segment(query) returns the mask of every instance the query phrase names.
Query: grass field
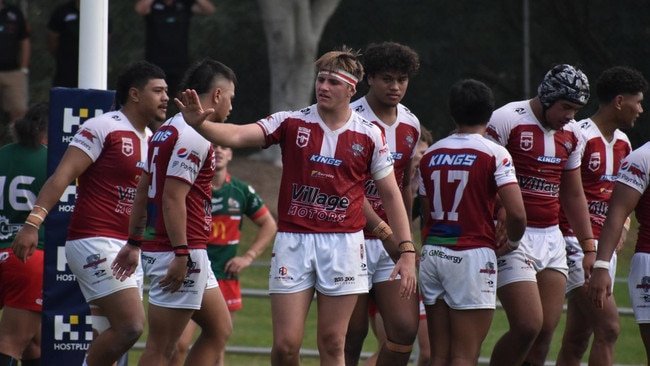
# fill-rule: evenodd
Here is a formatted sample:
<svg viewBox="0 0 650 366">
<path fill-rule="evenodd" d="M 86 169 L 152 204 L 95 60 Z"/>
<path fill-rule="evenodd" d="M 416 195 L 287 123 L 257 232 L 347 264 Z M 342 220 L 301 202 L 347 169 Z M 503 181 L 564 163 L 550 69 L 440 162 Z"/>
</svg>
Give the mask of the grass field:
<svg viewBox="0 0 650 366">
<path fill-rule="evenodd" d="M 270 348 L 272 343 L 271 317 L 268 297 L 244 297 L 244 309 L 237 313 L 234 323 L 234 331 L 229 343 L 229 347 L 240 346 Z M 645 354 L 636 323 L 632 315 L 621 315 L 621 332 L 616 348 L 615 363 L 626 365 L 645 365 Z M 507 330 L 507 321 L 503 310 L 497 310 L 490 331 L 482 347 L 481 358 L 488 358 L 493 347 L 497 340 Z M 243 289 L 268 289 L 268 268 L 263 266 L 253 266 L 244 271 L 241 277 Z M 227 352 L 226 359 L 226 365 L 239 365 L 256 366 L 269 365 L 270 361 L 268 354 L 242 354 L 238 352 Z M 619 256 L 618 277 L 627 277 L 629 260 L 633 252 L 634 243 L 636 239 L 636 229 L 632 228 L 626 246 Z M 314 303 L 309 315 L 303 343 L 303 349 L 316 350 L 315 331 L 316 327 L 315 316 L 316 307 Z M 630 308 L 627 283 L 618 282 L 615 286 L 615 296 L 620 308 Z M 550 360 L 556 359 L 564 325 L 564 316 L 556 331 L 548 358 Z M 367 338 L 364 348 L 364 352 L 374 352 L 376 345 L 375 339 L 371 335 Z M 248 230 L 255 226 L 248 221 L 244 226 L 244 235 L 242 243 L 249 243 L 252 234 Z M 304 366 L 319 365 L 318 358 L 306 356 L 302 358 Z M 135 365 L 140 354 L 140 350 L 134 350 L 129 353 L 129 364 Z M 261 262 L 269 262 L 269 250 L 257 260 Z M 146 338 L 146 333 L 141 339 L 142 343 Z M 243 246 L 242 251 L 247 250 Z"/>
</svg>

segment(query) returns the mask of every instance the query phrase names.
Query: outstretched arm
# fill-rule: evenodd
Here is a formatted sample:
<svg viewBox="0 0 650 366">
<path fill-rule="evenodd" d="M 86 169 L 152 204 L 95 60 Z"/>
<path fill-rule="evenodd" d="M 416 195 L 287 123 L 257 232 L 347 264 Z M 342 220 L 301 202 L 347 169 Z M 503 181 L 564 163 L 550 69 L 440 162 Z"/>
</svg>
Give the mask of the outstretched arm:
<svg viewBox="0 0 650 366">
<path fill-rule="evenodd" d="M 174 100 L 182 114 L 186 122 L 197 130 L 200 134 L 213 143 L 223 146 L 234 148 L 249 147 L 259 147 L 265 145 L 265 133 L 261 126 L 254 123 L 242 125 L 238 125 L 230 123 L 216 123 L 205 120 L 214 112 L 214 108 L 203 109 L 196 91 L 187 89 L 181 93 L 181 101 L 177 98 Z"/>
</svg>

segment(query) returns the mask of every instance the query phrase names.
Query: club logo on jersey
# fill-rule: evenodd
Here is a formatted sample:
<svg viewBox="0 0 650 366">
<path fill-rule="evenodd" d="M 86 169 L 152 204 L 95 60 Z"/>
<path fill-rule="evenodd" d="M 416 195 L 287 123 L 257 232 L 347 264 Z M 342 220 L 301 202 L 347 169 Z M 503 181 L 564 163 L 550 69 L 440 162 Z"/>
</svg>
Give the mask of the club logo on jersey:
<svg viewBox="0 0 650 366">
<path fill-rule="evenodd" d="M 122 139 L 122 151 L 123 155 L 128 156 L 132 156 L 134 152 L 134 146 L 132 138 L 124 137 Z"/>
<path fill-rule="evenodd" d="M 597 171 L 600 167 L 601 161 L 600 152 L 593 152 L 590 156 L 588 164 L 588 168 L 593 172 Z"/>
<path fill-rule="evenodd" d="M 303 148 L 307 146 L 309 141 L 311 131 L 309 128 L 303 127 L 299 127 L 298 130 L 296 138 L 296 145 L 301 148 Z"/>
<path fill-rule="evenodd" d="M 228 201 L 228 210 L 230 211 L 239 212 L 241 208 L 240 202 L 235 199 L 231 198 L 229 198 Z"/>
<path fill-rule="evenodd" d="M 278 274 L 281 276 L 286 276 L 288 273 L 288 268 L 283 266 L 278 269 Z"/>
<path fill-rule="evenodd" d="M 534 136 L 532 132 L 524 131 L 523 131 L 520 136 L 520 149 L 524 151 L 530 151 L 533 147 L 534 140 L 533 136 Z"/>
<path fill-rule="evenodd" d="M 354 108 L 354 111 L 358 113 L 360 113 L 364 111 L 366 109 L 362 106 L 364 105 L 358 105 L 358 106 Z"/>
<path fill-rule="evenodd" d="M 414 144 L 414 140 L 413 136 L 409 134 L 409 135 L 406 136 L 406 143 L 409 148 L 413 148 Z"/>
<path fill-rule="evenodd" d="M 309 159 L 310 162 L 322 163 L 323 164 L 335 166 L 339 167 L 342 163 L 342 160 L 331 157 L 328 157 L 316 154 L 313 154 Z"/>
<path fill-rule="evenodd" d="M 361 156 L 365 156 L 364 150 L 364 146 L 360 145 L 362 144 L 354 143 L 351 147 L 352 154 L 356 157 Z M 380 152 L 381 153 L 382 153 L 381 149 Z"/>
</svg>

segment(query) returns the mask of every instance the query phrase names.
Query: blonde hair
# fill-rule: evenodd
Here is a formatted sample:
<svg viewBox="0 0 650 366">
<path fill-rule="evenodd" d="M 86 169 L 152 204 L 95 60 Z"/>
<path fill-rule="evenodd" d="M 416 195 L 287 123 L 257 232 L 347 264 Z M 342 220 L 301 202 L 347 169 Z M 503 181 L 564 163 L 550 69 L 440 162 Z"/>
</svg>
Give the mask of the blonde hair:
<svg viewBox="0 0 650 366">
<path fill-rule="evenodd" d="M 363 66 L 359 60 L 360 55 L 359 51 L 355 51 L 344 45 L 341 50 L 330 51 L 321 56 L 315 63 L 317 73 L 321 69 L 332 70 L 341 70 L 351 74 L 359 80 L 363 79 L 364 71 Z"/>
</svg>

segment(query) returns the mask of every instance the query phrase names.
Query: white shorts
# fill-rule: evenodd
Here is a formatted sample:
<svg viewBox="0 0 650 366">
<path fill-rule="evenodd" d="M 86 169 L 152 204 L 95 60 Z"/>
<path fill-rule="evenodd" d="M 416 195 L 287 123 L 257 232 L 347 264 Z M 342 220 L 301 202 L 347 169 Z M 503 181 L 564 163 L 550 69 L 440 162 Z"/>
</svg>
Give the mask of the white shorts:
<svg viewBox="0 0 650 366">
<path fill-rule="evenodd" d="M 541 228 L 527 227 L 518 249 L 502 256 L 498 257 L 498 288 L 511 283 L 527 281 L 532 282 L 537 282 L 536 278 L 536 274 L 541 271 L 547 269 L 552 269 L 562 273 L 566 278 L 568 275 L 568 269 L 564 239 L 558 225 L 545 228 Z"/>
<path fill-rule="evenodd" d="M 385 249 L 381 240 L 379 239 L 365 239 L 366 247 L 367 263 L 369 281 L 369 289 L 372 288 L 373 283 L 383 282 L 388 281 L 395 267 L 395 263 Z"/>
<path fill-rule="evenodd" d="M 445 301 L 450 308 L 458 310 L 469 309 L 496 309 L 496 287 L 497 277 L 495 252 L 490 248 L 479 248 L 463 250 L 454 250 L 447 247 L 434 245 L 423 245 L 419 273 L 420 287 L 424 305 L 434 305 L 439 298 Z"/>
<path fill-rule="evenodd" d="M 104 237 L 93 237 L 66 241 L 65 248 L 65 253 L 68 264 L 72 272 L 75 276 L 82 292 L 87 302 L 104 297 L 127 288 L 138 288 L 142 299 L 143 283 L 143 277 L 142 266 L 138 266 L 135 273 L 124 281 L 117 280 L 112 274 L 111 264 L 122 247 L 126 244 L 126 240 Z"/>
<path fill-rule="evenodd" d="M 564 236 L 568 270 L 568 274 L 566 292 L 567 294 L 576 288 L 583 286 L 585 282 L 584 277 L 584 271 L 582 263 L 584 255 L 576 236 Z M 609 272 L 612 283 L 612 291 L 614 285 L 617 261 L 617 254 L 614 252 L 610 261 L 610 268 Z M 598 244 L 596 240 L 596 248 Z"/>
<path fill-rule="evenodd" d="M 150 280 L 149 302 L 154 305 L 166 308 L 175 308 L 200 310 L 203 296 L 205 290 L 218 287 L 218 283 L 212 270 L 206 249 L 190 249 L 190 257 L 194 264 L 189 269 L 182 287 L 176 292 L 163 291 L 158 283 L 166 276 L 168 267 L 175 256 L 174 251 L 158 252 L 142 252 L 142 261 L 144 274 Z"/>
<path fill-rule="evenodd" d="M 278 232 L 274 243 L 269 276 L 269 293 L 294 293 L 313 288 L 325 295 L 334 296 L 353 294 L 368 293 L 368 274 L 365 254 L 364 233 L 360 231 L 356 233 L 300 233 Z"/>
<path fill-rule="evenodd" d="M 628 287 L 630 299 L 637 324 L 646 324 L 650 323 L 650 253 L 635 253 L 631 258 L 629 275 L 628 280 Z"/>
</svg>

